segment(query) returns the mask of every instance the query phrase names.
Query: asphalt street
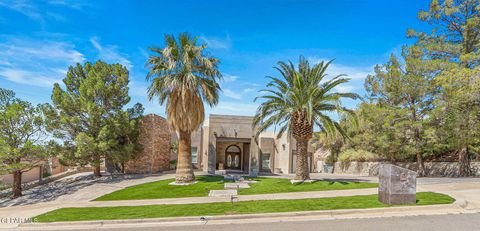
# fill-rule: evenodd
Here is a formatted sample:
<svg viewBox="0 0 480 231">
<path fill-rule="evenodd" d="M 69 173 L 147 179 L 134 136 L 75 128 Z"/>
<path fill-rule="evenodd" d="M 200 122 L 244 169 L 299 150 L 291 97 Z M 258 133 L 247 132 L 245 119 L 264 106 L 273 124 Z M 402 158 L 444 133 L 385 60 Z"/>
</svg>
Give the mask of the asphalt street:
<svg viewBox="0 0 480 231">
<path fill-rule="evenodd" d="M 131 231 L 135 230 L 150 231 L 178 231 L 182 230 L 197 231 L 218 231 L 222 230 L 237 231 L 259 231 L 264 230 L 295 231 L 307 230 L 330 231 L 334 230 L 351 231 L 427 231 L 435 230 L 436 231 L 453 231 L 470 230 L 468 231 L 480 230 L 480 212 L 473 214 L 441 215 L 399 217 L 379 218 L 356 219 L 309 221 L 293 221 L 231 224 L 224 224 L 184 225 L 180 224 L 173 226 L 154 226 L 151 224 L 137 224 L 127 227 L 118 226 L 112 227 L 90 227 L 83 229 L 76 227 L 72 230 L 86 230 Z"/>
</svg>

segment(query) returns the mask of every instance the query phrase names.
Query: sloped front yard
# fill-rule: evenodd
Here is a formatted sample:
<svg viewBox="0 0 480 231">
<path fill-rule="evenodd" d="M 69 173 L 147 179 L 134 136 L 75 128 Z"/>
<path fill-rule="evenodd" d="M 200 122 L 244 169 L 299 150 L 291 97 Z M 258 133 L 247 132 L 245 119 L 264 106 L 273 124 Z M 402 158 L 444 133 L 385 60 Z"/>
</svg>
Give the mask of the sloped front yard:
<svg viewBox="0 0 480 231">
<path fill-rule="evenodd" d="M 73 208 L 65 208 L 59 209 L 40 215 L 36 217 L 39 222 L 74 221 L 97 220 L 132 219 L 169 217 L 192 216 L 225 215 L 243 214 L 289 212 L 300 211 L 332 210 L 341 209 L 356 209 L 373 208 L 392 207 L 378 201 L 377 195 L 364 195 L 360 196 L 337 197 L 327 198 L 288 200 L 248 201 L 229 203 L 216 203 L 196 204 L 174 205 L 157 205 L 135 206 L 105 207 Z M 428 192 L 417 193 L 417 205 L 449 204 L 454 202 L 453 198 L 443 194 Z"/>
<path fill-rule="evenodd" d="M 116 191 L 97 198 L 96 201 L 125 200 L 154 199 L 208 196 L 210 190 L 219 190 L 224 188 L 224 183 L 226 182 L 222 176 L 197 176 L 198 183 L 186 186 L 176 186 L 168 185 L 175 179 L 162 180 L 154 182 L 137 185 Z M 253 178 L 257 183 L 250 184 L 250 188 L 240 189 L 238 193 L 241 195 L 262 194 L 314 191 L 337 190 L 357 189 L 366 188 L 374 188 L 379 185 L 375 183 L 363 182 L 337 181 L 317 181 L 309 183 L 291 184 L 290 179 L 272 178 Z"/>
</svg>

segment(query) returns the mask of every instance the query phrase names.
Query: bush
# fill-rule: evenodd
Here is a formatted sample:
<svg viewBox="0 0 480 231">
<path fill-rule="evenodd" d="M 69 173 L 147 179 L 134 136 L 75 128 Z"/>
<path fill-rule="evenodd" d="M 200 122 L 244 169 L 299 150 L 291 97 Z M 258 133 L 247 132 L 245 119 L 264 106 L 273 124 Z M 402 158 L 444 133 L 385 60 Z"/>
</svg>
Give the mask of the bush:
<svg viewBox="0 0 480 231">
<path fill-rule="evenodd" d="M 0 191 L 4 191 L 3 190 L 11 188 L 11 184 L 6 184 L 2 182 L 0 182 Z"/>
<path fill-rule="evenodd" d="M 169 161 L 170 165 L 170 167 L 173 171 L 174 170 L 176 169 L 177 161 L 177 160 L 171 160 Z"/>
<path fill-rule="evenodd" d="M 368 151 L 362 150 L 347 149 L 347 150 L 342 151 L 339 156 L 338 160 L 342 162 L 350 162 L 355 161 L 364 162 L 371 161 L 375 161 L 379 159 L 379 156 L 376 154 Z"/>
</svg>

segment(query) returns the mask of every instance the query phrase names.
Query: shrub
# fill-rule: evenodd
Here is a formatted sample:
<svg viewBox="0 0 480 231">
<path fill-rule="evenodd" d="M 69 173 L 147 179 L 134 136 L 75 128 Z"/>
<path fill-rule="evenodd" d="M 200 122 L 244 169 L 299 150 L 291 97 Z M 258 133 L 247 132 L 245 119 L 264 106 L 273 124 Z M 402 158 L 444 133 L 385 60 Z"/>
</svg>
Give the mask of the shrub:
<svg viewBox="0 0 480 231">
<path fill-rule="evenodd" d="M 177 160 L 171 160 L 169 161 L 170 165 L 170 168 L 173 170 L 175 170 L 177 165 Z"/>
<path fill-rule="evenodd" d="M 338 160 L 342 162 L 350 162 L 355 161 L 364 162 L 371 161 L 375 161 L 379 159 L 379 156 L 376 154 L 368 151 L 362 150 L 348 149 L 343 151 L 342 151 L 339 156 Z"/>
</svg>

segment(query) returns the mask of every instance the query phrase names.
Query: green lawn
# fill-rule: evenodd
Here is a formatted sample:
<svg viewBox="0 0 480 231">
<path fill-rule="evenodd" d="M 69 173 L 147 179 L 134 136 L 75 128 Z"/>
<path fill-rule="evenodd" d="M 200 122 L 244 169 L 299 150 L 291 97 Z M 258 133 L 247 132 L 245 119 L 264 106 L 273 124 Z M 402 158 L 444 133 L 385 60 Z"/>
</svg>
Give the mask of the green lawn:
<svg viewBox="0 0 480 231">
<path fill-rule="evenodd" d="M 282 193 L 293 192 L 320 191 L 333 190 L 359 189 L 364 188 L 374 188 L 378 187 L 378 183 L 360 182 L 336 181 L 317 181 L 309 183 L 308 182 L 296 184 L 291 184 L 290 179 L 276 178 L 253 178 L 257 183 L 250 184 L 251 188 L 245 189 L 239 189 L 239 195 L 262 194 Z"/>
<path fill-rule="evenodd" d="M 102 207 L 78 208 L 65 208 L 59 209 L 37 216 L 38 222 L 73 221 L 96 220 L 131 219 L 150 218 L 189 216 L 223 215 L 265 213 L 282 212 L 307 211 L 345 209 L 355 209 L 372 208 L 391 207 L 378 201 L 377 195 L 368 195 L 364 196 L 356 196 L 325 198 L 312 199 L 248 201 L 232 203 L 187 204 L 183 205 L 158 205 L 136 206 Z M 447 195 L 429 192 L 417 193 L 417 205 L 450 204 L 455 200 Z"/>
<path fill-rule="evenodd" d="M 122 200 L 152 199 L 167 198 L 194 197 L 208 196 L 209 190 L 222 189 L 224 188 L 223 176 L 195 176 L 198 183 L 185 186 L 175 186 L 168 184 L 176 180 L 174 179 L 170 179 L 141 184 L 129 187 L 107 194 L 95 199 L 97 201 Z"/>
<path fill-rule="evenodd" d="M 167 198 L 195 197 L 208 196 L 209 190 L 219 189 L 223 189 L 224 180 L 222 176 L 197 176 L 198 183 L 186 186 L 173 186 L 167 185 L 175 180 L 173 179 L 164 180 L 137 185 L 110 193 L 95 199 L 97 201 L 122 200 L 154 199 Z M 291 192 L 316 191 L 353 189 L 366 188 L 374 188 L 378 186 L 378 183 L 335 181 L 318 181 L 310 183 L 291 184 L 290 179 L 270 178 L 253 178 L 257 183 L 250 184 L 251 188 L 238 190 L 240 195 L 257 194 L 282 193 Z"/>
</svg>

